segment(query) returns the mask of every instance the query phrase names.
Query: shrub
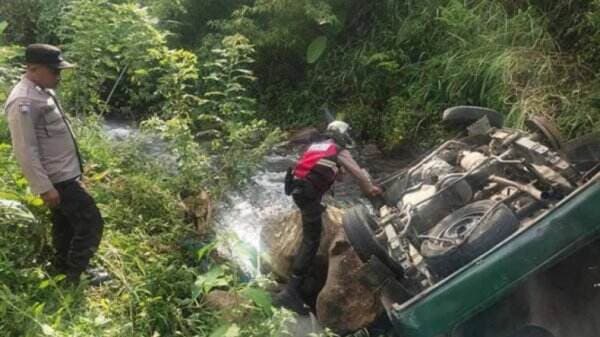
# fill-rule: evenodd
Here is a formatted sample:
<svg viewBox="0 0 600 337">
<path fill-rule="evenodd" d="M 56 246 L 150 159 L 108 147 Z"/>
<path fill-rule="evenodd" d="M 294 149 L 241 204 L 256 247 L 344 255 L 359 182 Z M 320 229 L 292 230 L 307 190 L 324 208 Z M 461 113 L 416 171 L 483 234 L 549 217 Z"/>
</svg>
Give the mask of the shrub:
<svg viewBox="0 0 600 337">
<path fill-rule="evenodd" d="M 78 112 L 108 111 L 126 117 L 146 116 L 159 113 L 168 116 L 176 115 L 179 111 L 186 109 L 187 99 L 193 98 L 194 85 L 197 79 L 196 58 L 193 54 L 182 50 L 172 50 L 166 47 L 165 34 L 157 29 L 155 19 L 148 14 L 146 9 L 134 4 L 113 4 L 107 0 L 74 0 L 67 5 L 60 35 L 68 55 L 79 65 L 78 70 L 67 74 L 63 87 L 63 92 L 67 105 Z"/>
</svg>

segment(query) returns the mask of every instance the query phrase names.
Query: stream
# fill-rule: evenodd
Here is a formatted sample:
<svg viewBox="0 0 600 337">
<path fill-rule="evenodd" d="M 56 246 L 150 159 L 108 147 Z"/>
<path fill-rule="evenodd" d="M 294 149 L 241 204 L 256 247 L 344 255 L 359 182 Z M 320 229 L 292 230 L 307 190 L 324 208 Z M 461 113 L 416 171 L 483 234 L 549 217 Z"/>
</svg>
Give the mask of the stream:
<svg viewBox="0 0 600 337">
<path fill-rule="evenodd" d="M 291 198 L 283 193 L 283 182 L 286 169 L 294 164 L 299 154 L 295 148 L 269 153 L 264 159 L 260 167 L 243 188 L 230 191 L 217 206 L 215 212 L 216 229 L 220 244 L 218 250 L 237 265 L 252 278 L 260 275 L 260 234 L 263 224 L 280 219 L 282 215 L 288 213 L 296 208 Z M 374 145 L 366 145 L 350 150 L 357 162 L 365 167 L 375 181 L 388 176 L 407 164 L 407 160 L 386 158 Z M 146 150 L 154 156 L 158 156 L 167 163 L 176 159 L 167 153 L 167 145 L 159 139 L 144 135 L 133 125 L 122 122 L 106 121 L 105 126 L 106 134 L 115 141 L 122 141 L 132 137 L 143 137 L 142 142 Z M 368 200 L 362 197 L 360 190 L 351 177 L 347 177 L 334 185 L 333 194 L 329 193 L 324 197 L 324 203 L 341 208 L 361 203 L 369 206 Z M 290 327 L 293 336 L 306 336 L 311 333 L 322 331 L 314 316 L 298 318 Z"/>
<path fill-rule="evenodd" d="M 246 271 L 255 276 L 260 273 L 257 267 L 256 257 L 261 250 L 260 243 L 260 232 L 263 224 L 280 219 L 282 215 L 296 209 L 291 197 L 285 195 L 283 191 L 283 181 L 287 167 L 293 166 L 298 155 L 293 149 L 290 153 L 271 153 L 266 156 L 260 168 L 251 178 L 242 190 L 229 192 L 217 208 L 216 213 L 217 230 L 231 232 L 241 241 L 243 249 L 237 255 L 234 248 L 232 254 L 235 261 Z M 382 154 L 371 145 L 357 149 L 353 154 L 359 163 L 369 163 L 366 167 L 374 179 L 380 178 L 392 173 L 405 164 L 405 161 L 397 160 L 383 159 Z M 333 195 L 329 192 L 325 197 L 324 202 L 329 205 L 344 208 L 361 203 L 369 206 L 369 201 L 362 196 L 360 190 L 351 177 L 345 177 L 342 182 L 337 182 L 333 189 Z M 248 249 L 254 250 L 256 254 L 247 254 Z"/>
<path fill-rule="evenodd" d="M 256 265 L 256 255 L 261 251 L 260 244 L 260 232 L 263 224 L 278 219 L 281 215 L 296 209 L 292 199 L 283 193 L 283 182 L 286 170 L 289 166 L 293 166 L 298 155 L 297 149 L 288 149 L 271 152 L 265 157 L 260 167 L 243 188 L 230 191 L 216 208 L 215 215 L 216 228 L 219 235 L 227 237 L 222 243 L 235 242 L 234 246 L 240 245 L 244 248 L 239 251 L 230 247 L 223 247 L 231 253 L 233 260 L 245 271 L 254 276 L 260 274 Z M 158 138 L 146 135 L 140 132 L 138 128 L 130 123 L 119 121 L 106 121 L 103 128 L 112 141 L 123 141 L 132 137 L 141 137 L 144 150 L 167 164 L 175 161 L 174 156 L 168 153 L 168 146 Z M 357 162 L 365 167 L 375 181 L 391 174 L 406 164 L 407 160 L 384 158 L 383 154 L 373 145 L 366 145 L 350 150 Z M 360 203 L 370 204 L 363 196 L 351 177 L 345 177 L 342 182 L 337 182 L 333 188 L 333 193 L 328 193 L 325 197 L 324 202 L 329 205 L 343 208 Z M 247 255 L 253 251 L 252 256 Z"/>
</svg>

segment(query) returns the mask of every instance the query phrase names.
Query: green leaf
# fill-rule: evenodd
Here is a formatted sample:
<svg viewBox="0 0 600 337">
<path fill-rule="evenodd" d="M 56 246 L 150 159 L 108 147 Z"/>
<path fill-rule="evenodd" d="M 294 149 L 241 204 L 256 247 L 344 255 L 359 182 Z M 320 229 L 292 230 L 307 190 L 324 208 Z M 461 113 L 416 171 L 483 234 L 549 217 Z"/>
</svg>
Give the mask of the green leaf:
<svg viewBox="0 0 600 337">
<path fill-rule="evenodd" d="M 216 240 L 215 242 L 211 242 L 211 243 L 204 246 L 196 252 L 196 256 L 198 260 L 199 261 L 203 259 L 206 255 L 213 251 L 216 246 Z"/>
<path fill-rule="evenodd" d="M 21 177 L 17 179 L 16 180 L 15 182 L 18 187 L 23 188 L 27 186 L 28 183 L 26 179 L 27 178 Z"/>
<path fill-rule="evenodd" d="M 15 193 L 10 192 L 0 191 L 0 199 L 4 199 L 8 200 L 19 201 L 20 199 L 19 195 L 18 195 Z"/>
<path fill-rule="evenodd" d="M 199 284 L 195 283 L 193 284 L 192 285 L 192 291 L 191 298 L 194 300 L 198 298 L 203 292 L 202 286 Z"/>
<path fill-rule="evenodd" d="M 42 324 L 41 326 L 43 334 L 46 336 L 55 336 L 56 334 L 54 329 L 50 326 L 46 324 Z"/>
<path fill-rule="evenodd" d="M 231 326 L 231 325 L 227 324 L 229 325 L 224 325 L 219 327 L 210 334 L 210 337 L 223 337 L 227 331 Z"/>
<path fill-rule="evenodd" d="M 239 327 L 235 324 L 227 324 L 222 326 L 221 326 L 211 333 L 210 337 L 237 337 L 240 335 L 240 331 Z"/>
<path fill-rule="evenodd" d="M 306 58 L 307 58 L 307 63 L 311 64 L 316 62 L 318 60 L 325 50 L 327 45 L 327 37 L 325 36 L 319 36 L 311 42 L 309 46 L 308 46 Z"/>
<path fill-rule="evenodd" d="M 44 205 L 43 199 L 37 196 L 27 196 L 26 199 L 27 203 L 35 207 L 40 207 Z"/>
<path fill-rule="evenodd" d="M 6 28 L 7 28 L 8 24 L 6 21 L 2 21 L 4 22 L 0 22 L 0 33 L 1 35 Z"/>
<path fill-rule="evenodd" d="M 222 92 L 218 91 L 209 91 L 211 92 L 207 92 L 204 94 L 206 97 L 217 96 L 224 96 L 226 95 Z"/>
<path fill-rule="evenodd" d="M 36 316 L 42 315 L 44 310 L 45 304 L 46 303 L 36 303 L 33 309 L 33 314 Z"/>
<path fill-rule="evenodd" d="M 104 326 L 112 321 L 111 320 L 106 318 L 104 315 L 101 314 L 95 318 L 94 321 L 94 325 L 98 327 L 103 326 Z"/>
<path fill-rule="evenodd" d="M 50 281 L 49 280 L 45 280 L 41 282 L 38 287 L 39 289 L 43 289 L 47 288 L 50 284 Z"/>
<path fill-rule="evenodd" d="M 244 289 L 240 293 L 241 295 L 249 299 L 255 303 L 258 307 L 266 312 L 271 313 L 272 301 L 270 294 L 266 291 L 262 289 L 249 287 Z"/>
<path fill-rule="evenodd" d="M 202 293 L 207 293 L 214 288 L 219 287 L 224 287 L 229 285 L 229 278 L 226 276 L 225 271 L 222 267 L 218 266 L 214 267 L 204 274 L 198 276 L 192 287 L 192 298 L 195 299 Z"/>
</svg>

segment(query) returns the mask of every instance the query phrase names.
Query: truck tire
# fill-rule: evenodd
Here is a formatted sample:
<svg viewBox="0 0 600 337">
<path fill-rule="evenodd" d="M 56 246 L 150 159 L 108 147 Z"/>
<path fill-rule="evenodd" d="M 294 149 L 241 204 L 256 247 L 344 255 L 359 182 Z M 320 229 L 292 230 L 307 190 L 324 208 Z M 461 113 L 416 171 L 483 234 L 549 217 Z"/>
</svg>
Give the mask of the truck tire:
<svg viewBox="0 0 600 337">
<path fill-rule="evenodd" d="M 406 187 L 408 187 L 408 182 L 406 181 L 408 178 L 406 172 L 394 179 L 390 186 L 385 188 L 383 195 L 386 204 L 392 206 L 396 206 L 398 202 L 402 199 L 403 196 L 406 191 Z"/>
<path fill-rule="evenodd" d="M 433 274 L 440 278 L 445 277 L 485 252 L 506 238 L 517 229 L 519 221 L 510 208 L 503 204 L 499 204 L 491 200 L 482 200 L 466 205 L 447 216 L 428 232 L 428 236 L 457 241 L 456 245 L 442 241 L 426 240 L 421 244 L 421 253 Z M 486 218 L 480 219 L 489 211 L 491 212 Z"/>
<path fill-rule="evenodd" d="M 465 106 L 457 106 L 446 109 L 443 113 L 442 120 L 448 124 L 457 125 L 469 125 L 475 122 L 485 116 L 488 118 L 491 127 L 502 128 L 504 121 L 504 116 L 500 113 L 492 109 L 475 106 Z"/>
<path fill-rule="evenodd" d="M 531 131 L 538 134 L 542 138 L 542 142 L 548 146 L 552 149 L 556 151 L 560 150 L 563 144 L 563 137 L 558 128 L 552 121 L 542 116 L 537 115 L 531 117 L 525 121 L 525 126 Z"/>
<path fill-rule="evenodd" d="M 359 257 L 363 262 L 367 263 L 372 256 L 375 256 L 389 268 L 399 277 L 404 276 L 404 271 L 400 264 L 393 260 L 388 254 L 386 250 L 376 239 L 372 228 L 376 228 L 377 224 L 369 213 L 367 208 L 363 205 L 359 205 L 351 208 L 346 211 L 343 216 L 343 224 L 346 235 L 350 243 L 353 247 Z"/>
<path fill-rule="evenodd" d="M 554 335 L 547 330 L 537 326 L 526 326 L 509 336 L 512 337 L 554 337 Z"/>
<path fill-rule="evenodd" d="M 563 144 L 562 150 L 567 157 L 570 163 L 576 166 L 581 171 L 585 171 L 590 169 L 600 161 L 600 133 L 597 132 L 576 138 Z"/>
</svg>

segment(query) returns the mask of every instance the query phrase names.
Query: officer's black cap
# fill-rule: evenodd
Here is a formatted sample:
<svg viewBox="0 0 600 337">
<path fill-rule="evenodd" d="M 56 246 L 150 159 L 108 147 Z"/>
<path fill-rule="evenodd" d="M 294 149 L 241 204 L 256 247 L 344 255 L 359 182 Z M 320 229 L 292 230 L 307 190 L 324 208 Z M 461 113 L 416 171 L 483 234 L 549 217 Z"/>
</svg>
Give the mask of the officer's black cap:
<svg viewBox="0 0 600 337">
<path fill-rule="evenodd" d="M 26 48 L 25 55 L 25 62 L 29 64 L 39 64 L 47 66 L 56 69 L 64 69 L 71 68 L 75 67 L 75 65 L 64 60 L 60 49 L 54 46 L 46 44 L 31 44 Z"/>
</svg>

